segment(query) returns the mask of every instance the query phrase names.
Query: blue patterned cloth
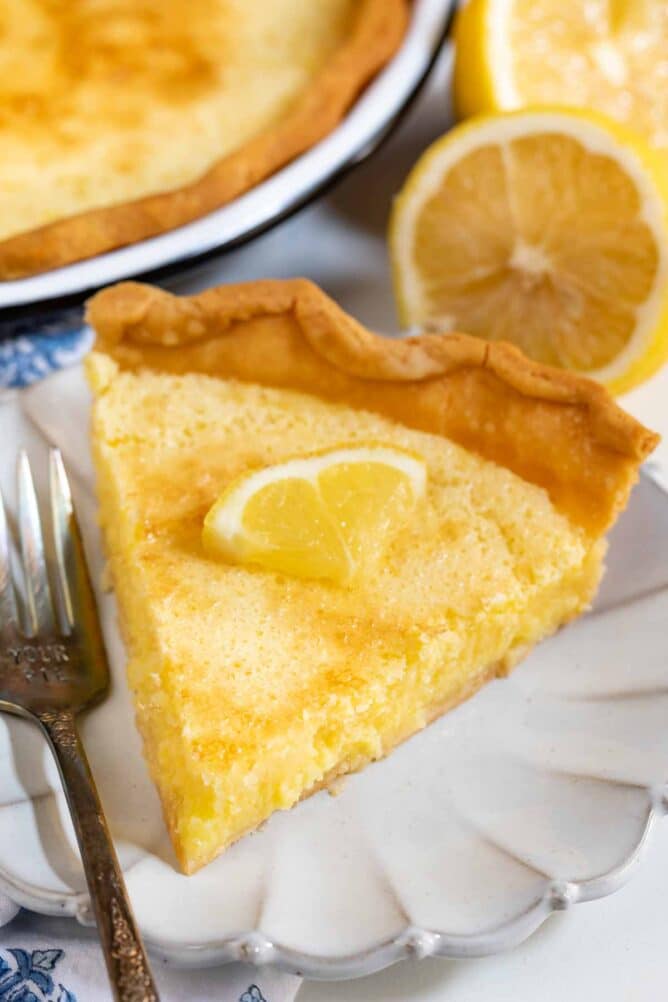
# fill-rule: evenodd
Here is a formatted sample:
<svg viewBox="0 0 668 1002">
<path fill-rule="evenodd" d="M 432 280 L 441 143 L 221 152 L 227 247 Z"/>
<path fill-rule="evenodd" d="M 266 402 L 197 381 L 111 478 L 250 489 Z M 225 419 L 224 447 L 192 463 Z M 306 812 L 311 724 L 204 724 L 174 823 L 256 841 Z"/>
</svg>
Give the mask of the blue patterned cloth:
<svg viewBox="0 0 668 1002">
<path fill-rule="evenodd" d="M 78 1002 L 76 995 L 56 979 L 55 969 L 66 957 L 65 951 L 61 949 L 29 950 L 18 948 L 0 949 L 0 1002 Z M 238 997 L 238 1002 L 270 1002 L 256 984 L 251 984 Z"/>
<path fill-rule="evenodd" d="M 100 948 L 93 930 L 81 930 L 70 920 L 41 918 L 24 912 L 2 930 L 4 941 L 0 947 L 0 1002 L 108 1002 L 111 996 Z M 299 978 L 273 971 L 259 971 L 240 963 L 209 970 L 174 970 L 154 959 L 152 967 L 162 1002 L 230 1002 L 294 1002 L 300 983 Z"/>
<path fill-rule="evenodd" d="M 0 1002 L 84 1002 L 83 999 L 57 980 L 58 974 L 56 970 L 66 958 L 66 951 L 62 949 L 40 949 L 28 950 L 20 948 L 0 949 Z M 237 989 L 229 1002 L 271 1002 L 256 984 L 251 984 L 239 994 Z"/>
<path fill-rule="evenodd" d="M 4 389 L 27 386 L 54 371 L 77 362 L 89 350 L 93 337 L 92 332 L 84 325 L 81 308 L 76 308 L 60 314 L 55 318 L 44 321 L 20 320 L 0 324 L 0 388 Z"/>
<path fill-rule="evenodd" d="M 64 951 L 59 949 L 34 950 L 30 952 L 19 948 L 0 950 L 0 1002 L 77 1002 L 77 997 L 62 984 L 54 980 L 53 972 L 64 956 Z"/>
</svg>

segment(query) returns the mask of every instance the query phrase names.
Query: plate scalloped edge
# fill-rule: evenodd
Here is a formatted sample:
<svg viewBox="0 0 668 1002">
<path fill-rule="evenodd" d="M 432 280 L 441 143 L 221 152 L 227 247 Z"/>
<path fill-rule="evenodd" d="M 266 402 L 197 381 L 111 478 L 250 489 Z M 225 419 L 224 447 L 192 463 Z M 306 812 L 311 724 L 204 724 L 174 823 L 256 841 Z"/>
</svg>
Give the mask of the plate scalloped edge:
<svg viewBox="0 0 668 1002">
<path fill-rule="evenodd" d="M 409 957 L 421 959 L 428 957 L 472 958 L 486 956 L 515 947 L 527 939 L 555 912 L 567 910 L 576 904 L 606 897 L 617 891 L 633 876 L 643 856 L 656 823 L 668 814 L 668 783 L 663 787 L 644 787 L 648 798 L 647 814 L 639 841 L 620 864 L 599 876 L 579 881 L 546 881 L 544 893 L 527 908 L 490 930 L 473 934 L 454 934 L 407 925 L 396 935 L 362 952 L 343 957 L 331 958 L 309 954 L 275 943 L 262 933 L 254 930 L 202 945 L 177 948 L 146 936 L 145 940 L 151 954 L 180 967 L 202 967 L 238 961 L 260 966 L 269 965 L 313 980 L 343 980 L 367 976 Z M 85 927 L 94 924 L 86 892 L 65 895 L 45 891 L 37 894 L 27 885 L 0 871 L 0 887 L 16 904 L 42 914 L 74 917 Z"/>
<path fill-rule="evenodd" d="M 486 839 L 510 861 L 530 869 L 540 878 L 529 897 L 499 920 L 472 932 L 449 933 L 439 928 L 411 924 L 403 907 L 399 909 L 404 919 L 389 936 L 379 936 L 358 951 L 341 949 L 338 955 L 326 955 L 315 949 L 296 949 L 280 942 L 280 936 L 253 930 L 201 937 L 198 943 L 173 942 L 148 932 L 146 939 L 152 954 L 181 967 L 204 967 L 237 960 L 261 966 L 267 964 L 315 979 L 334 980 L 365 976 L 410 956 L 477 957 L 505 950 L 524 941 L 554 912 L 613 893 L 631 877 L 642 858 L 655 823 L 668 812 L 668 786 L 665 782 L 662 750 L 660 773 L 626 779 L 607 768 L 577 769 L 578 778 L 633 791 L 637 808 L 632 834 L 604 867 L 583 879 L 556 880 L 500 839 Z M 637 527 L 651 522 L 651 510 L 657 510 L 668 527 L 666 493 L 644 475 L 636 513 L 626 526 L 620 521 L 618 542 L 611 550 L 611 575 L 606 580 L 596 614 L 581 621 L 582 625 L 598 621 L 601 615 L 661 598 L 660 617 L 650 625 L 663 639 L 663 598 L 668 592 L 668 577 L 665 572 L 668 538 L 658 546 L 650 532 L 645 539 L 637 539 Z M 0 402 L 0 419 L 24 416 L 43 445 L 46 438 L 58 441 L 57 427 L 83 426 L 74 411 L 83 405 L 75 390 L 83 382 L 76 369 L 61 373 L 27 393 L 6 395 Z M 44 914 L 72 916 L 84 925 L 92 924 L 86 892 L 41 887 L 8 870 L 0 863 L 0 887 L 15 903 Z M 512 679 L 522 677 L 519 695 L 533 694 L 537 684 L 549 695 L 556 674 L 563 681 L 562 654 L 544 656 L 541 671 L 518 669 Z M 566 698 L 615 699 L 629 690 L 624 685 L 615 687 L 614 666 L 606 664 L 605 689 L 595 686 L 582 696 L 582 676 L 568 672 Z M 646 679 L 629 691 L 631 696 L 653 697 L 655 690 L 668 695 L 662 644 Z M 124 869 L 128 874 L 151 854 L 138 846 Z M 47 437 L 35 414 L 35 401 L 40 401 L 49 419 Z M 376 785 L 383 762 L 358 775 Z M 51 385 L 62 406 L 56 416 L 48 393 L 41 389 Z M 381 867 L 384 888 L 399 897 L 390 874 Z M 563 763 L 542 762 L 543 770 L 553 775 L 564 771 Z M 465 705 L 475 716 L 486 698 L 484 693 Z M 0 815 L 30 801 L 30 794 L 19 802 L 6 800 Z M 629 587 L 641 568 L 643 591 Z M 51 788 L 46 795 L 62 802 L 63 792 Z M 69 435 L 68 445 L 75 455 L 80 444 Z M 74 466 L 75 482 L 80 480 L 83 472 L 77 461 Z M 633 541 L 632 553 L 624 552 L 624 539 Z M 438 735 L 437 724 L 421 733 Z M 496 693 L 511 692 L 501 682 Z M 579 641 L 578 650 L 586 650 L 586 639 Z M 616 681 L 626 682 L 626 668 Z M 384 762 L 397 761 L 401 750 Z M 571 637 L 577 625 L 561 636 Z M 492 686 L 484 691 L 492 696 Z"/>
</svg>

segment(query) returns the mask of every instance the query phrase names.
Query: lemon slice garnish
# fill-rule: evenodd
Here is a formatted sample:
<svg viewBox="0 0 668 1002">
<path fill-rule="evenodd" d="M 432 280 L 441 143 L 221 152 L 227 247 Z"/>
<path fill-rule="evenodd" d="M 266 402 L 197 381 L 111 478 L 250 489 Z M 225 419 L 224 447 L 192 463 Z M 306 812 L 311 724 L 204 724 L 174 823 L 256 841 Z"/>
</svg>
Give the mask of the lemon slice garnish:
<svg viewBox="0 0 668 1002">
<path fill-rule="evenodd" d="M 425 461 L 416 454 L 392 446 L 372 444 L 339 448 L 302 458 L 297 458 L 242 475 L 226 488 L 205 517 L 202 539 L 206 553 L 236 563 L 258 565 L 266 569 L 301 578 L 325 579 L 344 584 L 381 553 L 395 529 L 402 524 L 425 492 L 427 476 Z"/>
</svg>

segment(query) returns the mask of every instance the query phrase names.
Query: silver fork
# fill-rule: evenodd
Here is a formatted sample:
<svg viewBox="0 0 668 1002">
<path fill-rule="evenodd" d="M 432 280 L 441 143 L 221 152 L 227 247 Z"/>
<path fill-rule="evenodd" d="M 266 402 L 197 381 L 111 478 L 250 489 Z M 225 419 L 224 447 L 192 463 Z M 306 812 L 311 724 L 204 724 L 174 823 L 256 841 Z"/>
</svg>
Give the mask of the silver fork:
<svg viewBox="0 0 668 1002">
<path fill-rule="evenodd" d="M 114 997 L 119 1002 L 158 1002 L 158 996 L 124 885 L 123 879 L 89 765 L 77 730 L 76 715 L 105 696 L 109 687 L 109 671 L 79 530 L 61 454 L 53 448 L 49 458 L 50 499 L 56 568 L 56 588 L 50 587 L 41 525 L 30 464 L 24 451 L 18 461 L 18 529 L 25 587 L 25 623 L 22 629 L 12 582 L 8 527 L 0 494 L 0 708 L 36 721 L 46 737 L 57 762 L 76 834 Z"/>
</svg>

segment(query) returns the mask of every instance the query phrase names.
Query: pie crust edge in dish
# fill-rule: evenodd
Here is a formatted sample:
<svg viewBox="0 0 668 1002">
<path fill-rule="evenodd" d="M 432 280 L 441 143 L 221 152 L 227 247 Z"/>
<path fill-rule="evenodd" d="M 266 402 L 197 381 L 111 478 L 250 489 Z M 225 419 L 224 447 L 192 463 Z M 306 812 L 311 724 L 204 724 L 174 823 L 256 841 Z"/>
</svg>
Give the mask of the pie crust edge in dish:
<svg viewBox="0 0 668 1002">
<path fill-rule="evenodd" d="M 258 281 L 218 287 L 190 297 L 179 297 L 152 286 L 129 282 L 101 291 L 89 301 L 87 317 L 97 334 L 96 348 L 114 358 L 122 368 L 147 367 L 172 373 L 197 372 L 297 390 L 382 414 L 412 428 L 446 436 L 466 448 L 511 469 L 522 478 L 545 488 L 556 507 L 593 537 L 603 535 L 625 504 L 641 464 L 660 439 L 621 409 L 601 385 L 578 375 L 533 362 L 508 343 L 492 343 L 464 334 L 428 334 L 393 340 L 368 331 L 309 280 L 294 279 Z"/>
<path fill-rule="evenodd" d="M 88 210 L 0 241 L 0 281 L 26 277 L 63 266 L 161 234 L 199 218 L 233 200 L 303 153 L 328 134 L 338 124 L 361 90 L 398 49 L 406 30 L 409 14 L 408 0 L 360 0 L 353 29 L 343 45 L 334 53 L 284 118 L 220 159 L 195 182 L 176 189 L 97 209 Z"/>
</svg>

